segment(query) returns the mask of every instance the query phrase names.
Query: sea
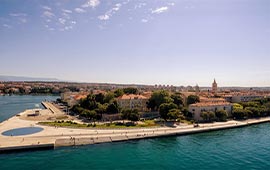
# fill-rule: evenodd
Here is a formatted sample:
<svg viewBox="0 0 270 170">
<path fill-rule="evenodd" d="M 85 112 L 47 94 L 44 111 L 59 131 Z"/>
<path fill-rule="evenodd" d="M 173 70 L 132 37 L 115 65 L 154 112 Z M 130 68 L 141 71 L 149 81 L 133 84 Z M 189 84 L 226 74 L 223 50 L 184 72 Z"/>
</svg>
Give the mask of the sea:
<svg viewBox="0 0 270 170">
<path fill-rule="evenodd" d="M 184 136 L 149 139 L 115 143 L 110 143 L 82 146 L 58 148 L 54 150 L 19 152 L 18 153 L 0 154 L 0 170 L 80 170 L 93 170 L 97 169 L 104 170 L 141 170 L 170 170 L 185 169 L 206 170 L 210 169 L 219 170 L 238 170 L 261 169 L 265 170 L 270 169 L 270 123 L 264 123 L 246 127 Z M 32 108 L 45 99 L 50 100 L 58 98 L 54 96 L 0 96 L 0 120 L 2 121 L 28 108 Z"/>
</svg>

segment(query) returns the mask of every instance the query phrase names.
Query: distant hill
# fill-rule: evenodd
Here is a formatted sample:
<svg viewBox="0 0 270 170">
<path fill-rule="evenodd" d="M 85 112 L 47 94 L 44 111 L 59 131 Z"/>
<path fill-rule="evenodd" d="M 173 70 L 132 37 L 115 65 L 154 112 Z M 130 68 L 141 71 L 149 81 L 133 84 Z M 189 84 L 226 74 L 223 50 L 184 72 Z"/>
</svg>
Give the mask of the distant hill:
<svg viewBox="0 0 270 170">
<path fill-rule="evenodd" d="M 38 78 L 30 77 L 16 76 L 12 76 L 0 75 L 0 81 L 42 81 L 51 82 L 60 81 L 59 79 L 53 78 Z"/>
</svg>

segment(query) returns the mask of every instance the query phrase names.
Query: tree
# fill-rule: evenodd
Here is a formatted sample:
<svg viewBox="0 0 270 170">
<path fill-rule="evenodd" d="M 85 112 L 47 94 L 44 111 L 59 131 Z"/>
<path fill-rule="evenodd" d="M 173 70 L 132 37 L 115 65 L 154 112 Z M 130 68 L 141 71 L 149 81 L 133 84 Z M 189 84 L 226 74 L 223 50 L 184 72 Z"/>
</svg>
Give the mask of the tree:
<svg viewBox="0 0 270 170">
<path fill-rule="evenodd" d="M 202 117 L 204 121 L 209 122 L 211 122 L 215 120 L 215 113 L 212 111 L 204 111 L 201 113 L 201 117 Z"/>
<path fill-rule="evenodd" d="M 251 118 L 255 117 L 256 118 L 261 116 L 261 108 L 253 107 L 246 107 L 245 110 L 251 111 L 248 113 L 251 113 L 247 116 Z"/>
<path fill-rule="evenodd" d="M 125 119 L 133 121 L 138 121 L 139 119 L 139 113 L 137 109 L 125 109 L 127 110 L 123 110 L 121 115 L 122 119 Z"/>
<path fill-rule="evenodd" d="M 217 110 L 215 114 L 216 117 L 218 121 L 226 121 L 227 120 L 228 114 L 226 110 Z"/>
<path fill-rule="evenodd" d="M 249 102 L 243 102 L 241 103 L 245 110 L 246 107 L 259 107 L 260 105 L 260 103 L 259 102 L 255 102 L 251 101 Z"/>
<path fill-rule="evenodd" d="M 124 93 L 123 89 L 118 89 L 114 91 L 114 94 L 116 98 L 121 96 L 125 94 Z"/>
<path fill-rule="evenodd" d="M 118 103 L 115 101 L 114 101 L 108 105 L 107 109 L 107 113 L 112 114 L 119 113 L 119 109 L 120 111 Z"/>
<path fill-rule="evenodd" d="M 171 95 L 172 100 L 173 98 L 173 103 L 175 103 L 180 109 L 182 107 L 184 102 L 183 103 L 183 99 L 180 94 L 175 94 Z"/>
<path fill-rule="evenodd" d="M 103 93 L 98 93 L 100 94 L 96 94 L 95 97 L 95 101 L 101 104 L 104 104 L 104 100 L 105 96 Z"/>
<path fill-rule="evenodd" d="M 233 109 L 232 114 L 232 116 L 236 119 L 243 119 L 247 118 L 248 115 L 252 113 L 251 112 L 247 110 L 243 109 Z"/>
<path fill-rule="evenodd" d="M 81 100 L 80 105 L 80 106 L 84 108 L 84 109 L 93 110 L 97 108 L 97 104 L 95 100 L 95 96 L 91 94 L 89 95 L 84 99 Z"/>
<path fill-rule="evenodd" d="M 173 102 L 173 100 L 170 96 L 168 92 L 164 90 L 161 90 L 157 91 L 153 92 L 153 93 L 150 98 L 147 104 L 147 107 L 154 111 L 158 110 L 158 108 L 159 108 L 161 104 L 165 103 L 169 103 Z"/>
<path fill-rule="evenodd" d="M 193 104 L 199 102 L 200 102 L 199 96 L 193 95 L 189 95 L 187 99 L 187 103 L 188 105 Z"/>
<path fill-rule="evenodd" d="M 138 89 L 136 88 L 130 87 L 126 87 L 128 88 L 124 88 L 123 91 L 125 94 L 137 94 L 138 93 Z"/>
<path fill-rule="evenodd" d="M 85 117 L 90 120 L 95 120 L 97 115 L 95 111 L 91 110 L 92 111 L 85 109 L 84 109 L 80 115 L 83 117 Z"/>
<path fill-rule="evenodd" d="M 243 106 L 241 104 L 235 103 L 233 105 L 233 109 L 243 109 Z"/>
<path fill-rule="evenodd" d="M 167 114 L 168 119 L 176 119 L 180 117 L 181 113 L 179 109 L 171 109 L 170 111 L 169 109 L 168 116 Z"/>
<path fill-rule="evenodd" d="M 104 99 L 104 103 L 109 103 L 113 101 L 111 100 L 113 100 L 115 96 L 114 97 L 114 93 L 110 92 L 109 92 L 105 95 Z"/>
<path fill-rule="evenodd" d="M 168 114 L 170 111 L 170 110 L 179 108 L 177 106 L 177 105 L 171 102 L 172 103 L 164 103 L 160 105 L 159 109 L 160 117 L 164 119 L 166 122 L 169 117 Z"/>
</svg>

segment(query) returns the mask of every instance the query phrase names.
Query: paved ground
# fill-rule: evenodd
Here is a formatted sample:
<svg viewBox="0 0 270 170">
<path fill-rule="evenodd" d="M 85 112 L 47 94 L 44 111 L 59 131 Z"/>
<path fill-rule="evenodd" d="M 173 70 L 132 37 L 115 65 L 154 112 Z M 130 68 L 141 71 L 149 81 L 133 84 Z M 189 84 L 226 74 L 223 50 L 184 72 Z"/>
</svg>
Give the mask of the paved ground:
<svg viewBox="0 0 270 170">
<path fill-rule="evenodd" d="M 48 104 L 47 107 L 50 109 L 44 109 L 40 111 L 41 117 L 36 119 L 27 119 L 26 116 L 28 114 L 34 113 L 35 110 L 27 110 L 5 121 L 0 124 L 0 149 L 8 147 L 25 146 L 48 144 L 55 144 L 55 142 L 57 146 L 64 146 L 86 144 L 116 141 L 134 139 L 151 137 L 155 137 L 165 135 L 170 135 L 190 133 L 203 131 L 207 131 L 212 129 L 231 128 L 237 126 L 241 126 L 249 124 L 270 121 L 270 118 L 257 119 L 244 121 L 243 122 L 237 121 L 232 121 L 215 123 L 205 124 L 200 124 L 200 127 L 194 128 L 193 125 L 178 126 L 173 128 L 168 127 L 136 129 L 119 129 L 115 130 L 111 129 L 82 129 L 60 128 L 53 127 L 47 126 L 42 126 L 37 124 L 41 118 L 54 118 L 58 116 L 64 116 L 62 112 L 52 105 Z M 21 136 L 3 136 L 2 133 L 8 130 L 16 128 L 29 127 L 41 127 L 45 129 L 40 132 L 33 134 Z"/>
</svg>

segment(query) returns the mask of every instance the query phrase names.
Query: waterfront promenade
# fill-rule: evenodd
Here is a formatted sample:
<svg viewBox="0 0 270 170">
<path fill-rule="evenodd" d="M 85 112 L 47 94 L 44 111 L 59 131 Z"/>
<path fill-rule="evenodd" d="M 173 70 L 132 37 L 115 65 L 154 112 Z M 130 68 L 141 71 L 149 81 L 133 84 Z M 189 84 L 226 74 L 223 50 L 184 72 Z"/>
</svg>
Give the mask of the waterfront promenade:
<svg viewBox="0 0 270 170">
<path fill-rule="evenodd" d="M 236 121 L 234 120 L 226 122 L 221 122 L 204 124 L 200 124 L 199 127 L 195 127 L 192 125 L 181 125 L 173 127 L 135 128 L 116 129 L 112 129 L 78 128 L 64 128 L 47 126 L 39 125 L 40 120 L 29 120 L 25 119 L 25 116 L 34 112 L 36 110 L 27 110 L 5 121 L 0 124 L 0 153 L 2 152 L 19 149 L 44 148 L 51 148 L 65 146 L 83 145 L 92 144 L 113 142 L 122 141 L 141 139 L 160 137 L 182 135 L 192 134 L 225 129 L 241 127 L 264 122 L 270 122 L 270 118 L 252 119 L 244 121 Z M 2 134 L 5 132 L 11 130 L 15 128 L 24 128 L 26 127 L 36 127 L 43 128 L 43 130 L 37 133 L 19 136 L 6 136 Z M 64 114 L 64 113 L 52 104 L 47 102 L 43 103 L 46 109 L 40 110 L 40 114 L 48 117 L 57 115 L 60 116 Z"/>
</svg>

